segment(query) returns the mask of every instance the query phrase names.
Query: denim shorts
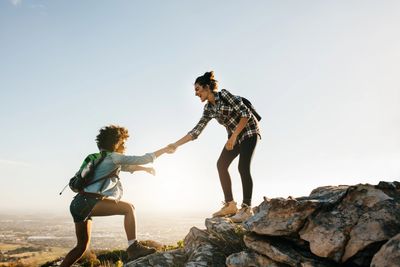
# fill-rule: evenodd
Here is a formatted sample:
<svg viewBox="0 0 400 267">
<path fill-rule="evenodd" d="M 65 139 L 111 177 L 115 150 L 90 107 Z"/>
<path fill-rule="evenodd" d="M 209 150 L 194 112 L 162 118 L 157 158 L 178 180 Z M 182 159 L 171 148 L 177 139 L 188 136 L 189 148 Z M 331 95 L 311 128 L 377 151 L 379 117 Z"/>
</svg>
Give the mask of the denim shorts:
<svg viewBox="0 0 400 267">
<path fill-rule="evenodd" d="M 94 207 L 101 198 L 98 198 L 81 194 L 77 194 L 72 201 L 70 205 L 70 211 L 72 216 L 75 223 L 84 222 L 92 219 L 90 215 Z"/>
</svg>

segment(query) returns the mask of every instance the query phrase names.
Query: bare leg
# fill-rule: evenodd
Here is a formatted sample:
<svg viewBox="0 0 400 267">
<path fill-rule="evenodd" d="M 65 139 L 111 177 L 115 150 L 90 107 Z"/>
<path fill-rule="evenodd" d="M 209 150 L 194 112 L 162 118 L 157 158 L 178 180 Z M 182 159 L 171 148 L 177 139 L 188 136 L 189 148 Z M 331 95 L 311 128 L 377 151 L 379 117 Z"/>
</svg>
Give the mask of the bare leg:
<svg viewBox="0 0 400 267">
<path fill-rule="evenodd" d="M 60 266 L 63 267 L 70 266 L 76 262 L 82 256 L 89 246 L 90 240 L 92 220 L 88 220 L 84 222 L 75 223 L 75 230 L 77 239 L 77 243 L 76 247 L 71 250 L 66 256 L 64 260 Z"/>
<path fill-rule="evenodd" d="M 124 226 L 128 241 L 129 240 L 136 239 L 136 226 L 134 210 L 134 206 L 130 203 L 122 201 L 117 202 L 109 199 L 105 199 L 98 202 L 95 206 L 92 211 L 91 216 L 101 216 L 120 215 L 124 215 Z"/>
</svg>

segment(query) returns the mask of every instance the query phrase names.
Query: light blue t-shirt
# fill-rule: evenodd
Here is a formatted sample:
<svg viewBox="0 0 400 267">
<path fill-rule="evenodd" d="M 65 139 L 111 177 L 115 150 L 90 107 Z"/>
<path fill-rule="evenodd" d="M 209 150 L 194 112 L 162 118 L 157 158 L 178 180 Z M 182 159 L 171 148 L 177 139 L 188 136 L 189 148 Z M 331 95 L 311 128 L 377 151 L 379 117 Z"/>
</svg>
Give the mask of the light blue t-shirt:
<svg viewBox="0 0 400 267">
<path fill-rule="evenodd" d="M 141 165 L 153 162 L 156 158 L 155 153 L 148 153 L 142 156 L 129 156 L 121 154 L 122 153 L 113 152 L 108 154 L 100 164 L 95 169 L 93 181 L 100 179 L 116 170 L 116 175 L 105 180 L 101 180 L 86 187 L 84 189 L 85 192 L 101 194 L 102 195 L 119 200 L 120 200 L 123 194 L 123 190 L 122 185 L 118 177 L 120 171 L 129 172 L 133 172 L 134 165 Z"/>
</svg>

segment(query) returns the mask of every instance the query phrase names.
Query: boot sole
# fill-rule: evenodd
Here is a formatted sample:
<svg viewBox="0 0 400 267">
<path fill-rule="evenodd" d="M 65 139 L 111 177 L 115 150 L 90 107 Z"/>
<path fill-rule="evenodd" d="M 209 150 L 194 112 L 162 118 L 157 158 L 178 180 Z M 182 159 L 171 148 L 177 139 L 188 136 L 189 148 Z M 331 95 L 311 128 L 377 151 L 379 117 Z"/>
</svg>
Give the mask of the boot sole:
<svg viewBox="0 0 400 267">
<path fill-rule="evenodd" d="M 228 217 L 232 216 L 236 214 L 236 212 L 232 213 L 231 213 L 223 215 L 212 215 L 212 218 L 221 217 Z"/>
</svg>

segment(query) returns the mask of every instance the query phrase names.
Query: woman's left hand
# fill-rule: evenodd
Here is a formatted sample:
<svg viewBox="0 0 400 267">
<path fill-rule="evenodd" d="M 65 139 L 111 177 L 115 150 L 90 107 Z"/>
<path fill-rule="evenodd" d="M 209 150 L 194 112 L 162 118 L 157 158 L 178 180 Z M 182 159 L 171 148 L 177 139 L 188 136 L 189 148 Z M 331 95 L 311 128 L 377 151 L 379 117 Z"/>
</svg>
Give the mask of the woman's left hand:
<svg viewBox="0 0 400 267">
<path fill-rule="evenodd" d="M 234 135 L 232 135 L 228 140 L 225 146 L 226 149 L 228 150 L 232 150 L 236 143 L 237 137 Z"/>
</svg>

